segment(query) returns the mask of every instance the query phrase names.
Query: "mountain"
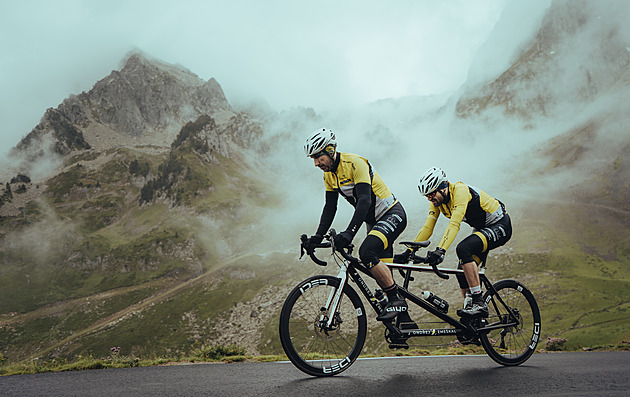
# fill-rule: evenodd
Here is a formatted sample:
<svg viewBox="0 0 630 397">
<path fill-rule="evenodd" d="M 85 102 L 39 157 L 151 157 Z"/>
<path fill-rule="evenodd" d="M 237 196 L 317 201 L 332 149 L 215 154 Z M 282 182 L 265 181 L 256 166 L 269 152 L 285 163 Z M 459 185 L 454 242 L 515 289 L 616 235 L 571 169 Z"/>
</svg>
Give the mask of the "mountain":
<svg viewBox="0 0 630 397">
<path fill-rule="evenodd" d="M 331 265 L 324 270 L 298 259 L 297 237 L 306 224 L 316 224 L 322 204 L 321 175 L 295 165 L 303 160 L 300 133 L 330 122 L 352 132 L 339 137 L 341 143 L 371 150 L 367 155 L 389 182 L 395 172 L 415 181 L 414 167 L 400 167 L 420 158 L 466 164 L 464 172 L 482 174 L 508 207 L 516 230 L 511 242 L 492 253 L 487 272 L 492 279 L 515 278 L 530 286 L 542 308 L 544 337 L 567 337 L 567 346 L 576 349 L 622 344 L 629 340 L 630 279 L 628 158 L 630 143 L 625 116 L 629 91 L 627 10 L 617 2 L 557 1 L 553 1 L 535 34 L 507 70 L 488 81 L 467 84 L 452 98 L 396 98 L 372 104 L 357 114 L 323 116 L 310 109 L 299 108 L 277 113 L 261 105 L 237 109 L 228 103 L 217 81 L 203 81 L 183 67 L 170 65 L 140 53 L 129 54 L 118 70 L 97 82 L 91 90 L 66 99 L 56 108 L 47 110 L 40 123 L 12 151 L 19 170 L 0 185 L 0 347 L 8 361 L 106 355 L 111 346 L 121 346 L 121 355 L 182 356 L 201 346 L 239 344 L 252 354 L 281 354 L 276 324 L 283 299 L 294 285 L 309 274 L 334 272 Z M 458 290 L 454 282 L 421 278 L 418 283 L 458 306 Z M 385 352 L 381 326 L 372 321 L 366 353 Z M 412 239 L 426 214 L 408 199 L 408 233 Z M 425 144 L 424 137 L 436 142 L 439 133 L 448 150 Z M 514 156 L 505 143 L 521 148 Z"/>
<path fill-rule="evenodd" d="M 119 146 L 132 146 L 145 145 L 168 146 L 184 123 L 196 120 L 200 115 L 215 115 L 228 121 L 233 113 L 219 84 L 213 78 L 206 82 L 184 68 L 166 64 L 140 53 L 130 53 L 120 71 L 115 70 L 108 76 L 97 82 L 91 90 L 65 99 L 57 109 L 48 109 L 40 123 L 15 147 L 19 151 L 37 151 L 42 149 L 36 146 L 52 136 L 52 150 L 65 156 L 72 151 L 93 148 L 103 150 Z"/>
<path fill-rule="evenodd" d="M 483 85 L 472 87 L 459 98 L 456 109 L 458 117 L 467 117 L 497 110 L 505 114 L 529 118 L 541 115 L 554 118 L 563 113 L 579 112 L 585 104 L 591 103 L 601 96 L 626 87 L 628 82 L 628 66 L 630 62 L 630 48 L 628 44 L 628 34 L 624 18 L 628 16 L 627 5 L 617 1 L 604 1 L 596 2 L 584 0 L 554 0 L 548 10 L 536 35 L 529 46 L 514 63 L 497 78 Z"/>
<path fill-rule="evenodd" d="M 22 172 L 2 186 L 0 216 L 0 256 L 3 287 L 0 292 L 0 342 L 5 357 L 16 360 L 48 354 L 69 356 L 84 353 L 96 354 L 112 341 L 101 341 L 96 348 L 86 347 L 85 339 L 107 330 L 134 309 L 136 314 L 175 294 L 184 284 L 189 289 L 202 284 L 207 292 L 234 273 L 238 280 L 249 280 L 249 272 L 235 267 L 224 275 L 225 262 L 237 262 L 255 247 L 248 234 L 255 234 L 263 213 L 280 202 L 255 163 L 267 151 L 260 121 L 245 113 L 233 111 L 216 80 L 203 81 L 183 67 L 168 65 L 138 52 L 126 57 L 122 67 L 96 83 L 90 91 L 65 99 L 56 109 L 48 109 L 39 124 L 13 149 L 12 157 L 21 163 Z M 173 349 L 165 337 L 162 345 L 139 341 L 128 349 Z M 209 297 L 213 310 L 229 309 L 232 302 Z M 41 164 L 47 168 L 46 176 L 37 178 L 30 172 Z M 180 318 L 179 307 L 161 319 Z M 198 337 L 181 345 L 188 351 Z M 150 334 L 170 327 L 156 327 Z M 115 327 L 117 336 L 126 333 Z M 65 347 L 53 347 L 62 342 Z"/>
</svg>

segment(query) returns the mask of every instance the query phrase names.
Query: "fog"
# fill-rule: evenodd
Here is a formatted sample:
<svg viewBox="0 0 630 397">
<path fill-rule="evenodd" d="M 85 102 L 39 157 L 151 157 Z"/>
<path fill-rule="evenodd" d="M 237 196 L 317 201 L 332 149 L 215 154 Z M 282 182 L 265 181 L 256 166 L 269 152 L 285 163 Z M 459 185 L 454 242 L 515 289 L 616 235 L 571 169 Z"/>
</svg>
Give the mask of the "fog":
<svg viewBox="0 0 630 397">
<path fill-rule="evenodd" d="M 47 108 L 57 107 L 67 96 L 89 90 L 94 83 L 120 67 L 119 63 L 130 50 L 139 49 L 165 62 L 182 65 L 206 80 L 213 77 L 220 83 L 231 103 L 264 100 L 277 111 L 296 106 L 312 107 L 320 111 L 352 107 L 385 98 L 453 92 L 465 81 L 476 53 L 485 42 L 506 7 L 521 8 L 520 28 L 504 37 L 500 47 L 493 50 L 494 66 L 507 64 L 505 49 L 512 49 L 535 24 L 549 1 L 527 2 L 504 0 L 443 2 L 406 0 L 386 3 L 374 1 L 326 1 L 310 3 L 275 0 L 264 2 L 245 0 L 229 2 L 184 0 L 176 2 L 161 0 L 99 1 L 64 0 L 60 1 L 27 0 L 2 4 L 0 15 L 0 114 L 0 155 L 4 154 L 37 124 Z"/>
<path fill-rule="evenodd" d="M 106 3 L 71 1 L 54 2 L 26 1 L 5 6 L 0 18 L 1 32 L 21 39 L 1 41 L 0 90 L 1 147 L 4 153 L 35 126 L 47 107 L 56 107 L 67 96 L 89 90 L 96 81 L 111 73 L 130 50 L 137 49 L 166 62 L 181 65 L 204 79 L 214 78 L 220 83 L 230 103 L 237 108 L 256 101 L 266 102 L 278 115 L 265 126 L 271 151 L 264 165 L 274 169 L 285 190 L 285 211 L 265 221 L 281 229 L 310 233 L 315 230 L 324 200 L 322 174 L 302 152 L 303 138 L 316 128 L 327 127 L 336 131 L 340 150 L 367 157 L 408 211 L 410 222 L 406 234 L 412 237 L 423 222 L 428 204 L 417 192 L 418 177 L 430 166 L 442 166 L 451 178 L 479 187 L 509 204 L 523 196 L 522 185 L 543 187 L 575 177 L 569 170 L 557 180 L 532 181 L 531 171 L 544 166 L 544 161 L 531 155 L 552 137 L 578 127 L 606 109 L 614 109 L 626 102 L 625 91 L 600 95 L 625 65 L 614 51 L 624 47 L 606 45 L 610 37 L 630 43 L 627 2 L 585 2 L 584 13 L 589 16 L 586 28 L 544 48 L 551 60 L 533 79 L 523 79 L 514 63 L 533 44 L 551 0 L 529 2 L 504 0 L 469 2 L 400 1 L 391 4 L 351 1 L 341 3 L 328 1 L 308 5 L 278 0 L 261 3 L 252 1 L 218 2 L 115 1 Z M 481 118 L 454 118 L 456 101 L 495 80 L 505 85 L 501 89 L 511 95 L 510 106 L 525 108 L 542 101 L 544 109 L 527 120 L 505 117 L 504 109 L 487 109 Z M 340 200 L 337 229 L 344 229 L 352 208 Z M 621 119 L 609 128 L 622 132 L 627 124 Z M 516 73 L 514 81 L 507 79 L 508 71 Z"/>
<path fill-rule="evenodd" d="M 532 18 L 533 24 L 522 25 L 523 3 L 513 3 L 506 8 L 484 45 L 480 47 L 471 61 L 466 81 L 455 91 L 442 94 L 409 96 L 382 100 L 340 111 L 323 111 L 312 117 L 306 109 L 295 109 L 294 114 L 284 114 L 268 129 L 275 132 L 274 148 L 281 156 L 276 161 L 282 164 L 279 178 L 287 182 L 286 195 L 289 203 L 282 214 L 275 213 L 267 222 L 277 222 L 277 228 L 302 228 L 296 232 L 311 234 L 316 230 L 324 200 L 322 174 L 304 154 L 302 148 L 304 138 L 317 127 L 331 128 L 337 135 L 339 151 L 356 153 L 368 159 L 406 209 L 409 225 L 400 240 L 413 238 L 424 222 L 429 203 L 416 191 L 419 177 L 428 167 L 437 166 L 445 169 L 451 181 L 461 181 L 479 188 L 503 201 L 516 222 L 524 206 L 561 204 L 557 196 L 592 179 L 598 174 L 605 175 L 612 160 L 623 154 L 620 149 L 627 146 L 629 124 L 627 120 L 628 84 L 626 69 L 630 61 L 630 36 L 626 21 L 630 18 L 630 8 L 624 1 L 584 2 L 566 23 L 576 28 L 550 24 L 540 37 L 535 37 L 543 22 L 541 13 Z M 479 117 L 455 118 L 455 103 L 462 95 L 481 94 L 482 85 L 495 79 L 505 100 L 499 107 L 486 109 Z M 550 168 L 552 157 L 541 155 L 545 150 L 564 150 L 552 138 L 580 130 L 590 123 L 594 132 L 584 142 L 567 139 L 567 143 L 575 146 L 576 158 L 560 159 L 564 162 Z M 338 215 L 332 227 L 345 230 L 353 209 L 340 198 Z M 542 51 L 536 60 L 515 64 L 532 45 L 539 45 Z M 526 110 L 526 117 L 506 115 L 505 108 Z M 582 205 L 604 208 L 600 203 L 585 201 Z M 437 236 L 446 223 L 443 219 L 438 223 Z M 467 235 L 466 225 L 459 237 Z"/>
<path fill-rule="evenodd" d="M 270 125 L 270 131 L 279 131 L 276 139 L 272 139 L 277 156 L 270 160 L 281 167 L 277 178 L 283 181 L 286 203 L 281 213 L 273 212 L 264 224 L 275 224 L 278 231 L 292 230 L 283 235 L 312 234 L 316 230 L 324 203 L 323 172 L 315 167 L 312 159 L 306 157 L 302 148 L 304 137 L 319 127 L 331 128 L 336 134 L 339 151 L 355 153 L 367 158 L 405 208 L 410 223 L 401 239 L 413 239 L 424 222 L 429 205 L 427 200 L 418 193 L 417 185 L 422 172 L 433 166 L 444 168 L 451 181 L 461 181 L 477 187 L 506 202 L 510 202 L 511 191 L 518 190 L 523 181 L 514 177 L 513 170 L 518 159 L 549 138 L 548 130 L 543 128 L 527 132 L 524 123 L 506 120 L 490 129 L 487 122 L 463 121 L 454 119 L 454 103 L 443 97 L 417 99 L 407 98 L 412 103 L 433 100 L 433 106 L 426 106 L 426 114 L 418 114 L 417 107 L 401 105 L 393 112 L 389 103 L 376 103 L 342 114 L 324 114 L 316 121 L 302 122 L 300 131 L 287 136 L 286 131 L 295 127 L 295 119 L 280 118 L 279 125 Z M 352 208 L 340 196 L 337 216 L 333 225 L 337 230 L 345 230 L 352 214 Z M 437 233 L 448 223 L 442 220 L 436 229 Z M 559 123 L 553 122 L 555 128 Z"/>
</svg>

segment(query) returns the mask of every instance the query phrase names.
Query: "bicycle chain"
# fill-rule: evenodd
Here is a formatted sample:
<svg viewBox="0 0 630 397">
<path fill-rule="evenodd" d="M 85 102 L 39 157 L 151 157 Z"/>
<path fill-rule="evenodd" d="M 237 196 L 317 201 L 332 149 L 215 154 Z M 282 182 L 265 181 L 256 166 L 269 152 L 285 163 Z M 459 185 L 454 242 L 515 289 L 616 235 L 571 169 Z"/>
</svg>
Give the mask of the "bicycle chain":
<svg viewBox="0 0 630 397">
<path fill-rule="evenodd" d="M 413 344 L 407 343 L 403 344 L 391 343 L 389 344 L 390 348 L 397 348 L 420 347 L 439 347 L 450 346 L 453 342 L 449 343 L 437 344 Z M 420 324 L 446 324 L 442 321 L 437 321 L 417 322 L 419 323 L 413 322 L 401 322 L 398 326 L 409 325 L 414 325 L 418 326 Z M 385 339 L 389 342 L 387 333 L 388 331 L 386 328 L 385 333 Z M 411 339 L 410 337 L 407 341 Z"/>
</svg>

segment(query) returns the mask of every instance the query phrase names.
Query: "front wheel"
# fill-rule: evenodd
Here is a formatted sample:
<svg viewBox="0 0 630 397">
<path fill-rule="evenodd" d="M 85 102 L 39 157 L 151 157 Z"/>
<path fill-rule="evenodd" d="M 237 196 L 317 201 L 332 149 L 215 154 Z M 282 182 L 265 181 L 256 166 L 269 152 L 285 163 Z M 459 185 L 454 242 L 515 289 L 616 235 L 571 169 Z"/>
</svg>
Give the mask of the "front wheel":
<svg viewBox="0 0 630 397">
<path fill-rule="evenodd" d="M 331 376 L 340 373 L 349 367 L 360 354 L 366 338 L 367 322 L 365 311 L 359 295 L 348 285 L 344 286 L 337 310 L 333 314 L 328 307 L 340 285 L 340 279 L 330 276 L 314 276 L 304 281 L 294 288 L 286 299 L 281 312 L 279 326 L 279 333 L 283 349 L 292 363 L 299 369 L 312 376 Z M 332 323 L 328 323 L 332 317 Z"/>
<path fill-rule="evenodd" d="M 539 340 L 541 329 L 541 318 L 537 303 L 533 295 L 525 286 L 514 280 L 501 280 L 493 285 L 496 291 L 487 291 L 484 298 L 488 306 L 489 315 L 484 326 L 490 330 L 481 334 L 480 339 L 483 347 L 487 354 L 497 363 L 508 366 L 519 365 L 526 361 L 534 352 Z"/>
</svg>

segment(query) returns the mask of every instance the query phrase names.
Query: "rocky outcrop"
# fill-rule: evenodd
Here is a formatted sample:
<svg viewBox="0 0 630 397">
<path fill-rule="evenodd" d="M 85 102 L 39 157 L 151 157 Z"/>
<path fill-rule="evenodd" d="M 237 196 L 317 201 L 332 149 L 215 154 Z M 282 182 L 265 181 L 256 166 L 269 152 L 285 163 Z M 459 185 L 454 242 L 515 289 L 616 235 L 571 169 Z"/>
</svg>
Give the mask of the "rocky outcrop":
<svg viewBox="0 0 630 397">
<path fill-rule="evenodd" d="M 183 67 L 175 66 L 151 59 L 141 53 L 133 53 L 127 57 L 121 70 L 115 70 L 108 76 L 97 82 L 90 91 L 69 97 L 55 109 L 48 109 L 42 120 L 16 147 L 17 151 L 30 152 L 33 157 L 49 148 L 61 155 L 67 155 L 73 151 L 93 148 L 102 149 L 123 146 L 156 145 L 167 148 L 183 125 L 203 115 L 220 115 L 222 119 L 229 119 L 234 114 L 218 82 L 213 79 L 205 81 Z"/>
<path fill-rule="evenodd" d="M 455 111 L 459 117 L 469 117 L 497 108 L 502 114 L 515 115 L 526 119 L 539 115 L 553 115 L 560 107 L 570 105 L 578 110 L 580 104 L 590 102 L 620 83 L 627 83 L 627 76 L 630 71 L 630 38 L 626 27 L 627 6 L 616 1 L 555 0 L 548 11 L 532 44 L 513 65 L 496 79 L 481 87 L 472 87 L 459 98 Z"/>
</svg>

